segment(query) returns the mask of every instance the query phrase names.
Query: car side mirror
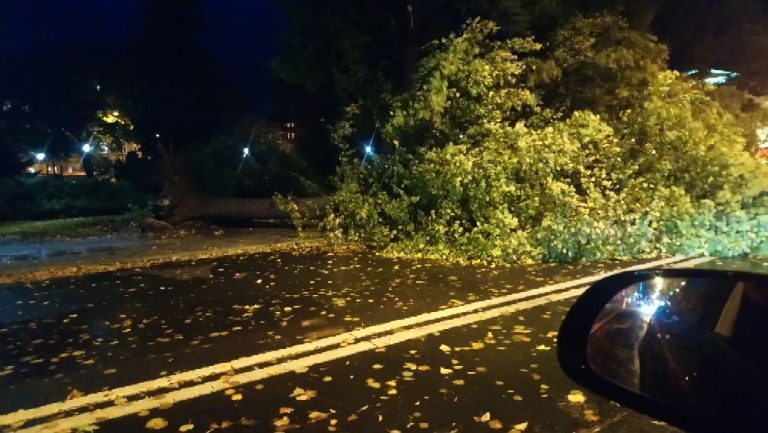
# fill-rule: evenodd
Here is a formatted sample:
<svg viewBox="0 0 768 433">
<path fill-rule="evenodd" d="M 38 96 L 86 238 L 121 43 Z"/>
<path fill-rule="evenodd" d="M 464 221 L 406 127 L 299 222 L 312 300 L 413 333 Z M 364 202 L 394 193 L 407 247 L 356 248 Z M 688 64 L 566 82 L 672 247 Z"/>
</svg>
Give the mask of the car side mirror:
<svg viewBox="0 0 768 433">
<path fill-rule="evenodd" d="M 601 280 L 584 293 L 571 308 L 561 326 L 558 338 L 558 359 L 565 373 L 583 387 L 632 409 L 688 431 L 703 432 L 768 432 L 764 414 L 768 413 L 768 275 L 695 269 L 665 269 L 622 273 Z"/>
</svg>

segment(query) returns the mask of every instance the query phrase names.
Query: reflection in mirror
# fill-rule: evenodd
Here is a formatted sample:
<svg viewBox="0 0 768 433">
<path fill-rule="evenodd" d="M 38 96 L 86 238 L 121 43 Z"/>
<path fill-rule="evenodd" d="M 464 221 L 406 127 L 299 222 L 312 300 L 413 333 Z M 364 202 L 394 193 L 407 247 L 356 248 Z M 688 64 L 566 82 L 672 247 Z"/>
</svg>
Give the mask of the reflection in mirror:
<svg viewBox="0 0 768 433">
<path fill-rule="evenodd" d="M 659 277 L 633 285 L 620 292 L 605 307 L 592 326 L 587 349 L 588 362 L 595 373 L 616 384 L 679 408 L 694 410 L 714 410 L 749 413 L 768 409 L 768 287 L 758 286 L 755 282 L 734 280 L 726 276 L 722 278 L 679 279 Z"/>
</svg>

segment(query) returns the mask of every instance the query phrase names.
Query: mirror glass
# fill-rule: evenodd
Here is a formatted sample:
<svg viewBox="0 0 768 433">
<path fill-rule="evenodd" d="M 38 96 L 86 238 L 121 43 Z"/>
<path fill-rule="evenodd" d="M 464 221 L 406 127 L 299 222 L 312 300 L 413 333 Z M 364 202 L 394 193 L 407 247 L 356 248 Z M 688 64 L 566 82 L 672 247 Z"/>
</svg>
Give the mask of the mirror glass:
<svg viewBox="0 0 768 433">
<path fill-rule="evenodd" d="M 724 409 L 745 413 L 767 413 L 768 407 L 768 289 L 753 281 L 742 281 L 726 276 L 722 278 L 681 279 L 657 277 L 625 288 L 607 304 L 592 326 L 587 349 L 587 359 L 593 371 L 611 382 L 676 407 L 698 411 L 713 410 L 720 412 Z"/>
</svg>

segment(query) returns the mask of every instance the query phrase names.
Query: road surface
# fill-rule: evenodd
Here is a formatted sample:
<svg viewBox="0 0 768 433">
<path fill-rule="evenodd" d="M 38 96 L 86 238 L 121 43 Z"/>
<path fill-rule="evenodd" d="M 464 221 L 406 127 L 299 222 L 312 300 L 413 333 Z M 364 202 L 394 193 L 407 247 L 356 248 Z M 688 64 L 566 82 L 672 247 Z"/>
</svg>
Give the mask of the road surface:
<svg viewBox="0 0 768 433">
<path fill-rule="evenodd" d="M 553 265 L 506 267 L 457 266 L 425 261 L 387 259 L 365 254 L 299 253 L 280 252 L 195 261 L 0 287 L 0 429 L 24 432 L 86 431 L 112 432 L 181 431 L 404 432 L 408 431 L 457 432 L 493 431 L 512 432 L 673 432 L 670 428 L 579 389 L 558 370 L 555 354 L 558 325 L 577 294 L 598 275 L 640 263 Z"/>
</svg>

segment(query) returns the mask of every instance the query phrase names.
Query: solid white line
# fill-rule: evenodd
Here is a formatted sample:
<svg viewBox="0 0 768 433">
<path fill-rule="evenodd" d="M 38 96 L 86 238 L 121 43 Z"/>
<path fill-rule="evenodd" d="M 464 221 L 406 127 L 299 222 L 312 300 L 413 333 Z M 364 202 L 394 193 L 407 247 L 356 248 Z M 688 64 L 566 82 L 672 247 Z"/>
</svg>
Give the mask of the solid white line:
<svg viewBox="0 0 768 433">
<path fill-rule="evenodd" d="M 546 304 L 579 296 L 587 288 L 580 288 L 536 298 L 505 306 L 454 318 L 367 341 L 360 342 L 293 360 L 277 365 L 265 367 L 228 377 L 224 380 L 216 380 L 192 386 L 165 394 L 81 414 L 16 431 L 18 433 L 48 433 L 68 431 L 91 424 L 135 414 L 143 410 L 151 410 L 167 404 L 173 404 L 223 391 L 235 385 L 239 386 L 327 362 L 429 335 L 437 332 L 470 324 Z"/>
<path fill-rule="evenodd" d="M 95 405 L 139 394 L 144 394 L 166 388 L 177 388 L 183 383 L 200 380 L 207 377 L 253 366 L 283 358 L 294 356 L 350 341 L 364 338 L 402 328 L 495 306 L 530 297 L 548 294 L 556 291 L 588 284 L 613 274 L 621 272 L 673 264 L 685 258 L 675 257 L 641 264 L 623 269 L 582 278 L 509 295 L 415 316 L 365 328 L 307 343 L 213 365 L 106 391 L 91 394 L 70 400 L 46 405 L 31 409 L 22 409 L 12 413 L 0 415 L 0 425 L 13 425 L 48 416 L 59 414 L 82 407 Z"/>
</svg>

